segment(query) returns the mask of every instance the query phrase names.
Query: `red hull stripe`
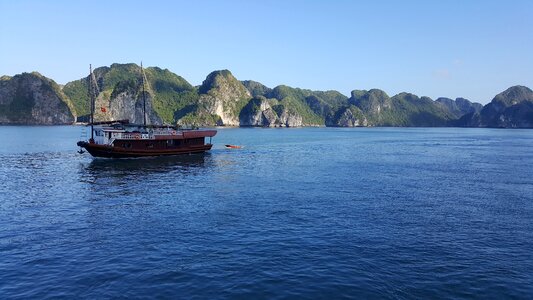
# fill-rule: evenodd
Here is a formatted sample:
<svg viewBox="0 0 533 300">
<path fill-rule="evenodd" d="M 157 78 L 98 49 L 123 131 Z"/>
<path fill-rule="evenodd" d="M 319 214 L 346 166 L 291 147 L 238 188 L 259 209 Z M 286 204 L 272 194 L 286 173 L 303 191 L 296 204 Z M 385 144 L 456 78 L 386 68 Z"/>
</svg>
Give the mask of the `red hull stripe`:
<svg viewBox="0 0 533 300">
<path fill-rule="evenodd" d="M 118 147 L 113 147 L 105 145 L 100 145 L 94 144 L 84 143 L 79 146 L 84 147 L 92 156 L 96 157 L 117 158 L 138 157 L 161 156 L 165 156 L 185 154 L 196 153 L 201 153 L 210 150 L 212 146 L 211 144 L 200 145 L 196 146 L 190 146 L 171 149 L 145 150 L 140 150 L 126 149 Z"/>
</svg>

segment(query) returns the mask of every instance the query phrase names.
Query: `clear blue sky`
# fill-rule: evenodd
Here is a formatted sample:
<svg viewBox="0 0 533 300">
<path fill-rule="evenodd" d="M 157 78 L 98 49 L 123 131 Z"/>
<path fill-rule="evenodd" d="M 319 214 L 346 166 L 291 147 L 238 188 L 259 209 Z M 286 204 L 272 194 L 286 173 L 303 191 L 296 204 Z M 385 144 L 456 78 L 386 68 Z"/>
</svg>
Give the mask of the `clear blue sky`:
<svg viewBox="0 0 533 300">
<path fill-rule="evenodd" d="M 239 80 L 252 79 L 271 87 L 281 84 L 317 90 L 337 90 L 347 95 L 354 89 L 381 88 L 391 95 L 404 91 L 431 97 L 465 97 L 485 104 L 498 93 L 513 85 L 519 84 L 533 87 L 533 1 L 454 1 L 300 1 L 296 0 L 272 1 L 48 1 L 0 0 L 0 75 L 12 75 L 23 72 L 37 71 L 63 84 L 87 75 L 89 62 L 96 66 L 130 62 L 166 68 L 182 76 L 194 85 L 200 84 L 212 70 L 229 69 Z"/>
</svg>

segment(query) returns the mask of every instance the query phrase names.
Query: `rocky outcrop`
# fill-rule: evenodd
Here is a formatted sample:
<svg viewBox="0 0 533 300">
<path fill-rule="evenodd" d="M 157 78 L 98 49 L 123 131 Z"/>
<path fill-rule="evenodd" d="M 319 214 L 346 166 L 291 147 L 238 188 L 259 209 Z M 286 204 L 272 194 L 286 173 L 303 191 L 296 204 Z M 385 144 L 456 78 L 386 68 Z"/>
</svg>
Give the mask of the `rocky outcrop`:
<svg viewBox="0 0 533 300">
<path fill-rule="evenodd" d="M 240 126 L 251 126 L 274 127 L 278 119 L 278 115 L 276 113 L 272 108 L 265 97 L 260 96 L 254 98 L 244 106 L 239 115 L 239 122 Z"/>
<path fill-rule="evenodd" d="M 116 84 L 111 93 L 105 92 L 100 92 L 96 99 L 94 117 L 96 121 L 121 120 L 126 119 L 135 124 L 143 124 L 144 120 L 143 112 L 146 111 L 146 124 L 163 124 L 162 120 L 153 109 L 152 104 L 153 97 L 151 91 L 145 91 L 145 99 L 143 99 L 142 86 L 140 82 L 133 80 L 131 81 L 124 81 Z M 144 101 L 146 101 L 144 111 Z"/>
<path fill-rule="evenodd" d="M 368 126 L 368 122 L 366 118 L 362 112 L 359 108 L 352 105 L 341 108 L 336 113 L 334 117 L 326 120 L 326 126 L 339 127 L 353 127 Z"/>
<path fill-rule="evenodd" d="M 500 121 L 498 125 L 507 128 L 533 128 L 533 101 L 523 101 L 525 102 L 518 103 L 507 108 L 503 111 L 500 117 Z"/>
<path fill-rule="evenodd" d="M 93 72 L 98 88 L 98 93 L 95 105 L 95 121 L 128 119 L 133 123 L 143 123 L 143 110 L 142 87 L 141 81 L 142 75 L 140 66 L 133 64 L 113 64 L 109 67 L 97 67 Z M 146 116 L 148 124 L 174 123 L 174 113 L 179 109 L 198 98 L 195 88 L 181 77 L 167 70 L 156 67 L 149 67 L 144 70 L 145 76 L 146 108 Z M 82 116 L 83 121 L 87 121 L 89 112 L 88 77 L 66 83 L 63 90 L 73 100 L 75 110 Z"/>
<path fill-rule="evenodd" d="M 368 91 L 364 90 L 355 90 L 351 92 L 351 96 L 348 101 L 352 104 L 358 107 L 363 111 L 370 115 L 376 115 L 383 111 L 392 107 L 392 103 L 389 96 L 383 91 L 378 89 L 372 89 Z"/>
<path fill-rule="evenodd" d="M 75 121 L 75 117 L 72 113 L 68 98 L 61 91 L 60 87 L 52 80 L 47 78 L 36 72 L 31 73 L 25 73 L 11 77 L 3 76 L 0 80 L 0 124 L 30 124 L 47 125 L 70 124 Z"/>
<path fill-rule="evenodd" d="M 533 127 L 533 98 L 531 89 L 523 86 L 515 86 L 499 94 L 486 106 L 460 98 L 455 99 L 439 98 L 435 101 L 427 97 L 421 97 L 408 93 L 401 93 L 391 97 L 379 89 L 352 91 L 349 98 L 337 91 L 316 91 L 280 85 L 272 89 L 256 81 L 238 81 L 227 69 L 210 73 L 200 86 L 194 87 L 181 77 L 165 69 L 150 67 L 145 69 L 146 118 L 149 124 L 175 124 L 205 126 L 328 126 L 429 126 L 514 127 Z M 13 77 L 5 76 L 0 77 L 0 123 L 15 124 L 69 124 L 78 116 L 79 121 L 88 121 L 89 108 L 88 85 L 87 77 L 70 82 L 63 87 L 37 73 L 24 73 Z M 95 121 L 128 119 L 134 123 L 143 123 L 144 116 L 140 66 L 133 64 L 113 64 L 108 67 L 99 67 L 93 71 L 98 87 L 95 108 Z"/>
<path fill-rule="evenodd" d="M 279 120 L 277 114 L 272 108 L 268 102 L 267 99 L 261 96 L 252 98 L 249 102 L 241 111 L 239 116 L 239 120 L 240 126 L 250 126 L 273 127 L 279 124 Z"/>
<path fill-rule="evenodd" d="M 470 113 L 464 116 L 457 121 L 455 125 L 467 127 L 485 127 L 508 128 L 533 128 L 533 91 L 525 86 L 514 86 L 495 96 L 493 100 L 489 104 L 485 105 L 480 112 Z"/>
<path fill-rule="evenodd" d="M 276 99 L 267 99 L 261 96 L 252 98 L 244 108 L 241 111 L 239 118 L 240 126 L 250 126 L 273 127 L 298 127 L 303 126 L 303 119 L 298 113 L 286 108 L 282 105 L 280 105 Z M 274 108 L 270 103 L 275 103 Z"/>
<path fill-rule="evenodd" d="M 362 113 L 367 117 L 369 126 L 419 126 L 423 127 L 446 126 L 450 120 L 454 118 L 443 105 L 439 104 L 427 97 L 419 97 L 410 93 L 401 93 L 391 97 L 381 90 L 374 89 L 369 91 L 361 91 L 359 90 L 353 91 L 349 102 L 361 109 Z"/>
<path fill-rule="evenodd" d="M 95 115 L 95 120 L 106 120 L 113 119 L 117 120 L 126 119 L 133 123 L 140 124 L 144 123 L 143 108 L 143 101 L 142 92 L 139 93 L 126 91 L 117 94 L 108 101 L 100 97 L 97 103 L 103 103 L 109 107 L 104 113 L 101 109 Z M 152 95 L 146 92 L 146 124 L 162 124 L 163 122 L 161 118 L 156 114 L 152 107 Z M 105 107 L 104 105 L 99 107 Z"/>
<path fill-rule="evenodd" d="M 300 127 L 304 125 L 302 116 L 296 112 L 285 108 L 283 108 L 279 113 L 278 111 L 279 119 L 278 117 L 279 122 L 278 123 L 280 127 Z"/>
<path fill-rule="evenodd" d="M 200 97 L 199 100 L 200 106 L 206 109 L 209 114 L 219 116 L 219 126 L 240 126 L 239 115 L 242 109 L 252 97 L 250 93 L 241 82 L 236 79 L 229 70 L 213 71 L 207 77 L 199 88 Z"/>
<path fill-rule="evenodd" d="M 392 102 L 390 98 L 384 91 L 377 89 L 372 89 L 368 91 L 364 90 L 355 90 L 351 92 L 351 96 L 348 100 L 349 103 L 359 108 L 365 115 L 368 119 L 370 124 L 378 126 L 389 122 L 387 112 L 392 109 Z"/>
<path fill-rule="evenodd" d="M 448 110 L 453 117 L 458 119 L 459 118 L 466 114 L 479 112 L 483 107 L 483 105 L 479 103 L 473 103 L 466 99 L 462 98 L 456 98 L 456 101 L 449 98 L 442 97 L 434 100 Z"/>
</svg>

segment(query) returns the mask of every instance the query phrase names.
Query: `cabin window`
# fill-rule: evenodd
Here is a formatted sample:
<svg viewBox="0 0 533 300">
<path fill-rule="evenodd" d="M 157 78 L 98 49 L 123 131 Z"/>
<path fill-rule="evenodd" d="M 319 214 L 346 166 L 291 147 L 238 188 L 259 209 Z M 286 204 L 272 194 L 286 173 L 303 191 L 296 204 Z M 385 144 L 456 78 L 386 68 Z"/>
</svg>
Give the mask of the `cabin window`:
<svg viewBox="0 0 533 300">
<path fill-rule="evenodd" d="M 132 144 L 131 146 L 131 143 L 123 143 L 123 148 L 127 148 L 127 149 L 131 148 Z"/>
</svg>

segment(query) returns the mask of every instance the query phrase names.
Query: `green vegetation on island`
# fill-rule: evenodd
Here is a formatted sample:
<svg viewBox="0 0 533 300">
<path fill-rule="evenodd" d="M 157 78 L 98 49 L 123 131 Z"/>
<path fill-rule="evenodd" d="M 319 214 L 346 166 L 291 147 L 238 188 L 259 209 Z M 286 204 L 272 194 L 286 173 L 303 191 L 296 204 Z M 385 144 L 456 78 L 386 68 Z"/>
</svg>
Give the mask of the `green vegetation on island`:
<svg viewBox="0 0 533 300">
<path fill-rule="evenodd" d="M 149 123 L 157 123 L 208 126 L 340 126 L 344 127 L 361 126 L 428 126 L 517 127 L 533 127 L 533 93 L 529 88 L 521 86 L 512 87 L 498 95 L 486 106 L 460 98 L 453 100 L 445 97 L 434 100 L 408 93 L 402 93 L 389 97 L 384 91 L 377 89 L 352 91 L 350 98 L 336 91 L 315 91 L 281 85 L 271 88 L 252 80 L 238 81 L 229 70 L 215 71 L 209 74 L 200 86 L 194 87 L 183 78 L 168 70 L 157 67 L 144 68 L 146 97 L 142 96 L 141 66 L 131 63 L 95 68 L 94 73 L 98 89 L 95 107 L 95 120 L 128 119 L 136 124 L 143 121 L 143 100 L 146 99 L 146 115 Z M 0 77 L 0 124 L 66 124 L 74 122 L 76 117 L 81 121 L 86 121 L 90 109 L 88 93 L 87 77 L 72 81 L 61 87 L 51 80 L 35 72 Z"/>
<path fill-rule="evenodd" d="M 61 90 L 60 86 L 52 80 L 36 72 L 24 73 L 11 77 L 3 75 L 0 79 L 0 124 L 26 124 L 39 125 L 70 124 L 76 120 L 72 112 L 74 108 L 70 101 Z"/>
<path fill-rule="evenodd" d="M 493 100 L 482 108 L 480 111 L 471 112 L 463 116 L 453 124 L 456 126 L 471 127 L 517 128 L 533 128 L 533 91 L 525 86 L 514 86 L 495 96 Z"/>
</svg>

